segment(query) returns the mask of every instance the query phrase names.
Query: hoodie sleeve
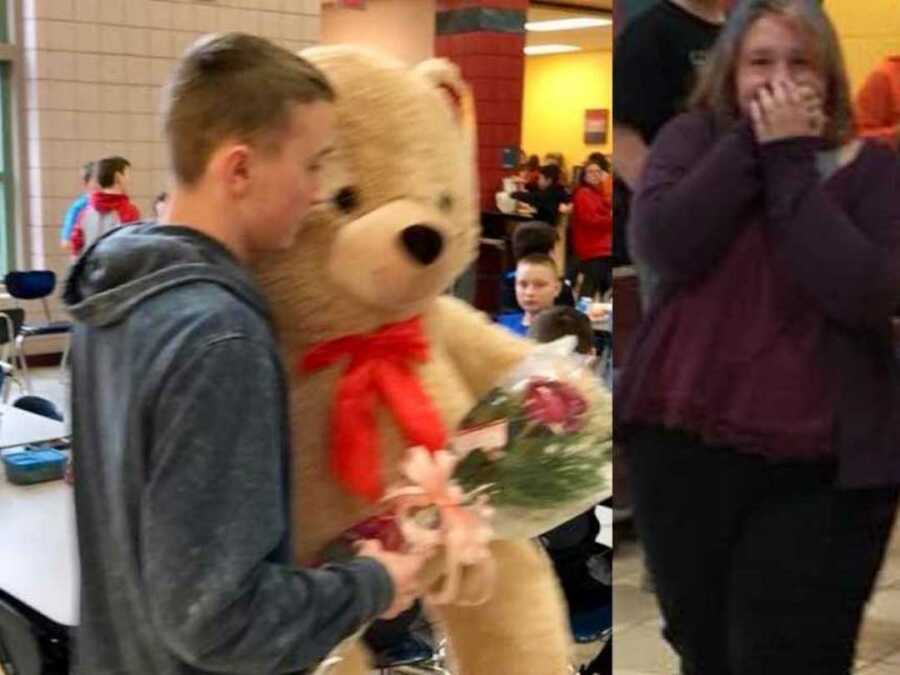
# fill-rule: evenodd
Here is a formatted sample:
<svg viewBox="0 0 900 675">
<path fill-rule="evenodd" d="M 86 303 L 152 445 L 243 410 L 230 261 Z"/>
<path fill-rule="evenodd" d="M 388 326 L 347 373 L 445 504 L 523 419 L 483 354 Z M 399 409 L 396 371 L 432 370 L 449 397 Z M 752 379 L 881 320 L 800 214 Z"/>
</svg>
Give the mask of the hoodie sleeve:
<svg viewBox="0 0 900 675">
<path fill-rule="evenodd" d="M 136 222 L 140 220 L 140 211 L 131 201 L 127 201 L 124 205 L 120 213 L 120 220 L 123 225 Z"/>
<path fill-rule="evenodd" d="M 680 284 L 687 283 L 701 276 L 719 261 L 746 222 L 745 214 L 762 193 L 754 136 L 748 121 L 742 121 L 719 137 L 714 136 L 709 118 L 699 113 L 686 113 L 665 125 L 651 148 L 637 194 L 633 202 L 628 231 L 636 258 L 644 260 L 663 281 Z"/>
<path fill-rule="evenodd" d="M 845 205 L 841 203 L 823 187 L 816 165 L 815 152 L 819 144 L 815 139 L 795 138 L 763 145 L 767 224 L 785 267 L 816 301 L 825 315 L 850 327 L 882 326 L 900 305 L 900 203 L 896 196 L 900 190 L 900 164 L 891 152 L 878 147 L 878 159 L 868 163 L 857 181 L 857 191 Z"/>
<path fill-rule="evenodd" d="M 278 363 L 268 349 L 243 337 L 227 337 L 214 342 L 167 379 L 153 412 L 153 429 L 160 430 L 152 443 L 141 515 L 142 571 L 155 627 L 168 648 L 186 662 L 203 671 L 238 673 L 287 673 L 308 668 L 324 657 L 339 643 L 388 608 L 394 591 L 386 570 L 375 559 L 363 558 L 315 569 L 303 569 L 269 561 L 287 535 L 282 386 Z"/>
<path fill-rule="evenodd" d="M 69 242 L 74 228 L 78 220 L 81 213 L 88 204 L 88 199 L 87 194 L 83 194 L 73 202 L 65 213 L 61 235 L 61 240 L 65 243 Z"/>
</svg>

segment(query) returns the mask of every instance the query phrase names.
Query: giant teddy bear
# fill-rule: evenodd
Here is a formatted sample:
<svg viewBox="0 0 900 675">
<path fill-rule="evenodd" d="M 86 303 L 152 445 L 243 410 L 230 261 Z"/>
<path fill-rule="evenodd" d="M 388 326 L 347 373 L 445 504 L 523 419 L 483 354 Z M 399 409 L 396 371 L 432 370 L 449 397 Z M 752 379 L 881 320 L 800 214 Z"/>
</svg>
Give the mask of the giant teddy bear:
<svg viewBox="0 0 900 675">
<path fill-rule="evenodd" d="M 361 392 L 373 405 L 378 454 L 332 457 L 332 419 L 335 396 L 349 362 L 357 358 L 366 369 L 365 352 L 378 352 L 378 335 L 390 335 L 389 349 L 410 352 L 399 356 L 446 429 L 452 429 L 501 376 L 530 352 L 530 343 L 511 336 L 468 305 L 443 293 L 476 256 L 480 231 L 468 91 L 451 63 L 432 59 L 413 69 L 380 54 L 347 45 L 309 49 L 301 54 L 322 69 L 337 92 L 335 150 L 324 167 L 322 202 L 311 211 L 293 248 L 264 262 L 258 272 L 274 310 L 276 329 L 291 376 L 290 414 L 294 431 L 293 508 L 297 562 L 308 563 L 337 534 L 375 512 L 380 489 L 398 480 L 401 457 L 410 445 L 428 443 L 416 437 L 416 419 L 399 420 L 388 405 L 391 392 Z M 534 542 L 524 541 L 496 541 L 490 545 L 497 571 L 492 598 L 476 607 L 453 603 L 427 610 L 448 637 L 457 675 L 560 675 L 567 672 L 570 641 L 562 596 L 548 560 Z M 337 671 L 343 675 L 369 673 L 363 648 L 357 643 L 346 650 Z M 303 355 L 322 345 L 331 346 L 331 357 L 302 373 L 297 366 Z"/>
</svg>

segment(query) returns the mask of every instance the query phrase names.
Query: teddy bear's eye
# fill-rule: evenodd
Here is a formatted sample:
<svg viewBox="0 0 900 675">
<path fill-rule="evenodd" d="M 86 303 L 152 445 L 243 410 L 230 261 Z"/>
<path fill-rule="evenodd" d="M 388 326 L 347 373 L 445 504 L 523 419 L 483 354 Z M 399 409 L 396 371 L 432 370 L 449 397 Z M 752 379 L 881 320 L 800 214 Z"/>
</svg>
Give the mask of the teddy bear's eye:
<svg viewBox="0 0 900 675">
<path fill-rule="evenodd" d="M 440 210 L 444 212 L 448 212 L 452 209 L 454 205 L 454 201 L 453 196 L 449 193 L 446 192 L 441 194 L 438 200 L 438 206 Z"/>
<path fill-rule="evenodd" d="M 345 186 L 338 191 L 334 198 L 334 202 L 339 209 L 345 213 L 351 213 L 357 206 L 359 201 L 356 189 L 351 186 Z"/>
</svg>

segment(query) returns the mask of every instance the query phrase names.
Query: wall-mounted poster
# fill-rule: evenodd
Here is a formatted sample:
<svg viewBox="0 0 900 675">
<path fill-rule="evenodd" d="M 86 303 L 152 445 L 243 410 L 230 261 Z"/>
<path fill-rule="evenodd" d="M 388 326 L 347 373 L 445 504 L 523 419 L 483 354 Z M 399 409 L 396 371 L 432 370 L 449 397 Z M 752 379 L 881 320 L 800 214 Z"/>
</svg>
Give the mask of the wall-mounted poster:
<svg viewBox="0 0 900 675">
<path fill-rule="evenodd" d="M 590 145 L 601 145 L 606 144 L 608 131 L 609 109 L 589 109 L 585 111 L 585 124 L 584 143 Z"/>
<path fill-rule="evenodd" d="M 501 149 L 501 168 L 508 169 L 514 169 L 518 167 L 522 151 L 518 146 L 506 146 Z"/>
</svg>

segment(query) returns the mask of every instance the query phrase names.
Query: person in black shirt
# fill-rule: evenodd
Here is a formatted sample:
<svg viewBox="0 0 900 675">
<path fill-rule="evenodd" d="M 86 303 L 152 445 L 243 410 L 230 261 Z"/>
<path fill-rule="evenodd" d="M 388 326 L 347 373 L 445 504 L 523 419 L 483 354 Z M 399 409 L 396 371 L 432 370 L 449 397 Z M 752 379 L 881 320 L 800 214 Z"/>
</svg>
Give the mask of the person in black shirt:
<svg viewBox="0 0 900 675">
<path fill-rule="evenodd" d="M 695 82 L 698 69 L 717 38 L 725 19 L 724 0 L 662 0 L 629 22 L 615 41 L 613 69 L 613 132 L 614 136 L 613 227 L 612 267 L 632 265 L 626 238 L 631 193 L 636 187 L 650 145 L 661 128 L 682 110 Z M 620 273 L 613 278 L 614 314 L 613 364 L 620 365 L 626 361 L 631 338 L 641 317 L 639 284 L 634 273 Z M 628 457 L 620 445 L 614 449 L 614 491 L 616 495 L 614 511 L 619 519 L 630 513 L 630 487 L 628 479 Z M 653 586 L 652 577 L 647 572 L 642 583 L 646 590 Z"/>
<path fill-rule="evenodd" d="M 613 109 L 616 177 L 614 181 L 614 263 L 630 264 L 625 237 L 628 201 L 641 172 L 648 148 L 663 125 L 680 111 L 693 86 L 697 68 L 703 63 L 706 53 L 716 40 L 724 19 L 723 0 L 664 0 L 637 16 L 626 26 L 614 44 Z"/>
<path fill-rule="evenodd" d="M 558 223 L 561 204 L 569 202 L 571 198 L 566 189 L 561 183 L 561 169 L 558 165 L 549 164 L 541 167 L 539 171 L 538 188 L 536 192 L 521 191 L 511 194 L 514 199 L 527 203 L 536 209 L 535 218 L 550 225 L 555 227 Z"/>
</svg>

